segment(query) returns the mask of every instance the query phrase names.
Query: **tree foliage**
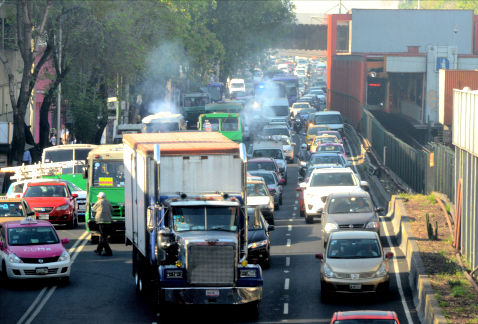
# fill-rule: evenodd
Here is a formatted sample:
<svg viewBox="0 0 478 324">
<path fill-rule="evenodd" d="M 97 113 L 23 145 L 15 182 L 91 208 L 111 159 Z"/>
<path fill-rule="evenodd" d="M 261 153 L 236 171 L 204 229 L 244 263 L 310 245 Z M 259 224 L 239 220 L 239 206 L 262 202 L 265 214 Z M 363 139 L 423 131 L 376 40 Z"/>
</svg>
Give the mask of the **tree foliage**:
<svg viewBox="0 0 478 324">
<path fill-rule="evenodd" d="M 420 0 L 420 9 L 451 9 L 474 10 L 474 14 L 478 14 L 478 0 Z M 400 9 L 418 9 L 418 0 L 404 0 L 399 4 Z"/>
</svg>

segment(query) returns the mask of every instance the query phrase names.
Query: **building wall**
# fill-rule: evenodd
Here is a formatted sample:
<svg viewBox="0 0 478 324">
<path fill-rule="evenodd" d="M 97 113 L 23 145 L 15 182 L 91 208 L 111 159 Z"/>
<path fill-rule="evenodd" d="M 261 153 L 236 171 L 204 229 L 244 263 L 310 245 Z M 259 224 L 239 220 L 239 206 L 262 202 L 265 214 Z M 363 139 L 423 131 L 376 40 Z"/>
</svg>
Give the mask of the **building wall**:
<svg viewBox="0 0 478 324">
<path fill-rule="evenodd" d="M 352 9 L 352 53 L 387 53 L 406 52 L 409 45 L 420 46 L 419 51 L 424 53 L 428 45 L 456 45 L 458 49 L 458 54 L 473 54 L 473 10 L 384 10 Z"/>
</svg>

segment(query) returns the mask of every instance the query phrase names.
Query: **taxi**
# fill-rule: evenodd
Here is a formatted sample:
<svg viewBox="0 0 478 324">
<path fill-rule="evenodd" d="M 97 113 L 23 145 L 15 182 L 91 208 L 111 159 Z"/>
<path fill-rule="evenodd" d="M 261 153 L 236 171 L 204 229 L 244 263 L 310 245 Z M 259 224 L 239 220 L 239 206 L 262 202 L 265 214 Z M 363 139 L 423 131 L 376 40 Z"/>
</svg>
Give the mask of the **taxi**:
<svg viewBox="0 0 478 324">
<path fill-rule="evenodd" d="M 69 254 L 63 246 L 70 241 L 66 238 L 60 240 L 56 231 L 52 224 L 48 221 L 36 220 L 29 215 L 21 220 L 0 223 L 0 257 L 1 271 L 0 275 L 3 280 L 10 279 L 58 278 L 64 282 L 69 282 L 71 263 L 71 259 Z"/>
<path fill-rule="evenodd" d="M 315 153 L 317 149 L 317 146 L 322 144 L 333 143 L 341 144 L 337 138 L 336 136 L 328 135 L 322 135 L 315 137 L 315 138 L 310 148 L 310 152 L 313 153 Z"/>
<path fill-rule="evenodd" d="M 28 216 L 32 216 L 35 214 L 31 210 L 28 204 L 24 199 L 20 198 L 10 198 L 6 196 L 0 196 L 0 223 L 10 221 L 21 220 Z"/>
<path fill-rule="evenodd" d="M 319 133 L 321 131 L 329 130 L 329 128 L 328 126 L 320 125 L 314 125 L 312 124 L 308 127 L 305 140 L 307 145 L 309 149 L 311 145 L 312 145 L 315 138 Z"/>
</svg>

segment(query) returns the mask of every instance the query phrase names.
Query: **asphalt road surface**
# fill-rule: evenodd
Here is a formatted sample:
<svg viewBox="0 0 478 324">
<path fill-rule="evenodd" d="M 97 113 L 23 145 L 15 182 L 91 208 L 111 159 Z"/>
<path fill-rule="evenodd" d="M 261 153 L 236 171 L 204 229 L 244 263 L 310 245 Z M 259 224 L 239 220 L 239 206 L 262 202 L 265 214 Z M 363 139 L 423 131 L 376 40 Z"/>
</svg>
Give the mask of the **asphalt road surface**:
<svg viewBox="0 0 478 324">
<path fill-rule="evenodd" d="M 74 260 L 69 284 L 61 286 L 55 281 L 19 281 L 0 284 L 0 323 L 115 323 L 189 323 L 195 321 L 210 323 L 328 323 L 334 311 L 371 309 L 396 311 L 401 323 L 419 323 L 413 305 L 403 258 L 399 250 L 394 249 L 393 270 L 390 291 L 387 296 L 362 295 L 349 295 L 341 296 L 325 304 L 320 301 L 319 260 L 315 258 L 315 254 L 323 251 L 320 230 L 321 223 L 317 220 L 312 224 L 307 224 L 299 214 L 297 192 L 297 164 L 289 164 L 288 181 L 283 197 L 283 205 L 275 214 L 275 229 L 272 233 L 271 267 L 263 271 L 264 280 L 263 297 L 257 318 L 252 318 L 245 307 L 212 305 L 202 306 L 179 306 L 171 309 L 170 318 L 166 319 L 157 312 L 149 300 L 136 296 L 132 275 L 131 247 L 121 242 L 112 243 L 113 257 L 102 257 L 94 254 L 95 245 L 90 243 L 82 223 L 78 229 L 69 230 L 58 227 L 59 235 L 71 239 L 67 246 Z M 385 216 L 382 220 L 382 241 L 388 252 L 395 244 L 392 238 L 386 237 L 388 220 Z M 349 151 L 351 156 L 360 154 L 359 141 L 349 136 Z M 303 143 L 303 135 L 295 135 L 296 149 Z"/>
</svg>

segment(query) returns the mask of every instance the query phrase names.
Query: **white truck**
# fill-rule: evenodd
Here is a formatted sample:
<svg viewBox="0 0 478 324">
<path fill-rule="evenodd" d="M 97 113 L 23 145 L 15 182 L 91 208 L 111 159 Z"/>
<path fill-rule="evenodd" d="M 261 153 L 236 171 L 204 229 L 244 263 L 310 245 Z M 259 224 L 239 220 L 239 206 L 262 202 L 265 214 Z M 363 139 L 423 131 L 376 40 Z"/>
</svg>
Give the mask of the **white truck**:
<svg viewBox="0 0 478 324">
<path fill-rule="evenodd" d="M 244 212 L 246 196 L 246 167 L 247 159 L 243 144 L 238 144 L 215 132 L 176 132 L 149 134 L 128 134 L 124 135 L 125 199 L 126 244 L 133 244 L 133 275 L 138 293 L 151 292 L 161 311 L 167 310 L 167 304 L 245 304 L 256 313 L 262 296 L 262 272 L 260 265 L 247 264 L 247 218 Z"/>
</svg>

